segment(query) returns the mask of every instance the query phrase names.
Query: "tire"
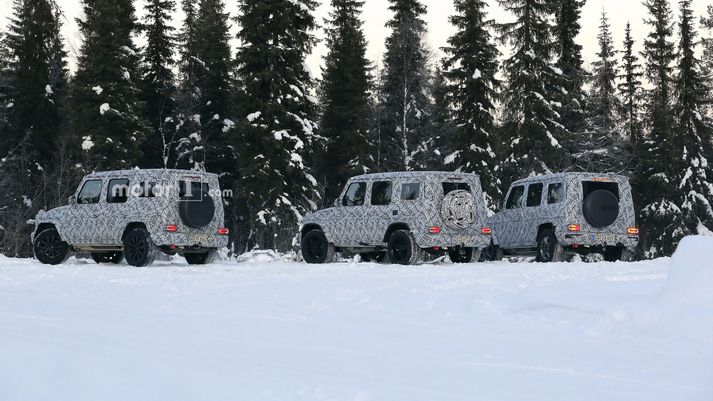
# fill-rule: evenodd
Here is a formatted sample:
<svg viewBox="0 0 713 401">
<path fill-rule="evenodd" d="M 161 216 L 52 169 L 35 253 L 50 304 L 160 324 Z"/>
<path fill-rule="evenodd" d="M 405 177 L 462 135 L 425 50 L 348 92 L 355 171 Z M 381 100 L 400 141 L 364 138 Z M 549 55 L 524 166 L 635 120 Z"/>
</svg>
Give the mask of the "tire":
<svg viewBox="0 0 713 401">
<path fill-rule="evenodd" d="M 390 235 L 387 248 L 388 252 L 388 257 L 391 263 L 403 265 L 414 265 L 420 260 L 421 250 L 418 246 L 412 233 L 407 230 L 398 230 Z"/>
<path fill-rule="evenodd" d="M 619 215 L 620 210 L 619 205 L 619 201 L 614 193 L 603 189 L 599 189 L 588 194 L 585 198 L 583 204 L 583 213 L 586 221 L 591 225 L 598 228 L 608 227 L 615 222 Z"/>
<path fill-rule="evenodd" d="M 536 258 L 537 262 L 549 263 L 550 262 L 559 262 L 564 260 L 564 248 L 557 240 L 554 230 L 550 229 L 545 229 L 539 234 L 537 242 L 537 256 Z"/>
<path fill-rule="evenodd" d="M 101 253 L 91 253 L 92 259 L 98 264 L 118 264 L 122 262 L 123 256 L 123 252 L 105 252 Z"/>
<path fill-rule="evenodd" d="M 137 267 L 144 267 L 150 265 L 156 257 L 157 249 L 150 237 L 149 233 L 145 229 L 139 228 L 130 231 L 123 240 L 124 252 L 125 259 L 129 265 Z"/>
<path fill-rule="evenodd" d="M 211 250 L 210 251 L 199 253 L 187 253 L 183 255 L 189 265 L 203 265 L 212 263 L 214 259 L 215 255 L 215 251 Z"/>
<path fill-rule="evenodd" d="M 473 260 L 480 260 L 480 251 L 476 249 L 474 253 L 474 248 L 468 247 L 458 247 L 448 249 L 448 253 L 450 258 L 453 263 L 461 264 L 462 263 L 469 263 Z M 474 255 L 475 252 L 477 255 Z M 473 257 L 477 256 L 477 258 Z"/>
<path fill-rule="evenodd" d="M 314 229 L 307 232 L 302 238 L 300 246 L 303 259 L 309 264 L 319 264 L 332 262 L 334 258 L 335 248 L 333 244 L 329 243 L 326 237 L 322 231 L 318 229 Z"/>
<path fill-rule="evenodd" d="M 501 261 L 504 256 L 503 250 L 492 242 L 489 246 L 483 249 L 480 255 L 479 262 L 495 261 Z"/>
<path fill-rule="evenodd" d="M 208 193 L 204 192 L 198 197 L 179 201 L 179 215 L 183 223 L 188 227 L 198 229 L 205 227 L 212 221 L 215 215 L 215 203 L 211 196 Z"/>
<path fill-rule="evenodd" d="M 66 261 L 70 254 L 70 249 L 68 244 L 62 240 L 58 232 L 52 228 L 43 231 L 36 236 L 33 245 L 33 250 L 36 258 L 43 264 L 58 265 Z"/>
<path fill-rule="evenodd" d="M 362 262 L 372 262 L 379 263 L 383 262 L 386 258 L 387 257 L 387 253 L 382 251 L 383 252 L 376 252 L 364 253 L 360 254 L 360 255 Z"/>
</svg>

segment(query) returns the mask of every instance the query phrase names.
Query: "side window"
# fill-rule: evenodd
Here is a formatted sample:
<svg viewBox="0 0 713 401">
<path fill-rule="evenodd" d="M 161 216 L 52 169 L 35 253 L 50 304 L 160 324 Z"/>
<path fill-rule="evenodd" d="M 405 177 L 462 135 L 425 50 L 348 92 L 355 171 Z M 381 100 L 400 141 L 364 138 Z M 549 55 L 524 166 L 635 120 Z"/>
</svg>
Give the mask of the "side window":
<svg viewBox="0 0 713 401">
<path fill-rule="evenodd" d="M 102 184 L 103 184 L 101 180 L 87 180 L 84 184 L 78 196 L 77 200 L 77 204 L 94 204 L 99 203 L 102 188 Z"/>
<path fill-rule="evenodd" d="M 517 186 L 513 187 L 507 200 L 506 205 L 506 209 L 514 209 L 522 207 L 525 190 L 525 188 L 522 184 Z"/>
<path fill-rule="evenodd" d="M 366 183 L 362 182 L 355 182 L 350 184 L 345 194 L 342 202 L 343 206 L 360 206 L 364 205 L 366 190 Z"/>
<path fill-rule="evenodd" d="M 420 183 L 408 183 L 402 184 L 401 195 L 401 200 L 417 200 L 420 195 Z"/>
<path fill-rule="evenodd" d="M 535 184 L 530 184 L 528 188 L 527 200 L 526 207 L 533 207 L 540 206 L 541 204 L 543 189 L 544 187 L 542 183 L 537 183 Z"/>
<path fill-rule="evenodd" d="M 371 205 L 379 206 L 380 205 L 388 205 L 391 203 L 392 191 L 392 183 L 389 181 L 380 181 L 372 183 L 371 201 Z"/>
<path fill-rule="evenodd" d="M 547 200 L 548 204 L 554 204 L 559 203 L 563 201 L 565 197 L 565 187 L 563 183 L 553 183 L 548 185 L 548 191 Z"/>
<path fill-rule="evenodd" d="M 123 203 L 127 202 L 130 188 L 129 187 L 129 179 L 113 179 L 109 181 L 107 196 L 107 203 Z"/>
<path fill-rule="evenodd" d="M 154 182 L 140 182 L 139 185 L 140 191 L 138 196 L 141 198 L 147 198 L 145 197 L 151 198 L 155 197 L 154 189 L 158 183 Z"/>
</svg>

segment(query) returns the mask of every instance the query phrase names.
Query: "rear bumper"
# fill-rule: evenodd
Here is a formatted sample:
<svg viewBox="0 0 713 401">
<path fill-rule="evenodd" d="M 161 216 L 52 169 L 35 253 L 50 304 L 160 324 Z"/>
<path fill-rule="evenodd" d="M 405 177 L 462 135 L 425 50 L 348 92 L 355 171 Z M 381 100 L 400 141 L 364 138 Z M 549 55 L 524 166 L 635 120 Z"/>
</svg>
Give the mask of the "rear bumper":
<svg viewBox="0 0 713 401">
<path fill-rule="evenodd" d="M 229 241 L 227 236 L 214 234 L 194 233 L 172 233 L 166 232 L 152 235 L 152 239 L 157 246 L 165 246 L 174 245 L 178 247 L 193 247 L 216 248 L 222 248 L 227 246 Z"/>
<path fill-rule="evenodd" d="M 558 241 L 564 246 L 580 245 L 581 246 L 623 246 L 627 248 L 632 248 L 637 246 L 639 242 L 639 236 L 637 235 L 604 233 L 582 232 L 563 232 L 557 234 Z"/>
</svg>

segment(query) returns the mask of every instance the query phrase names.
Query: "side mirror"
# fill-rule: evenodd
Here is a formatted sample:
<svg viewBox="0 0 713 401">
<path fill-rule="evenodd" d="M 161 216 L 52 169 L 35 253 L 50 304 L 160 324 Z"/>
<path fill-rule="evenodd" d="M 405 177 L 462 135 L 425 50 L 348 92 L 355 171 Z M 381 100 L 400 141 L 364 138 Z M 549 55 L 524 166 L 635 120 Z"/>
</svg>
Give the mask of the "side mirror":
<svg viewBox="0 0 713 401">
<path fill-rule="evenodd" d="M 334 202 L 334 207 L 339 207 L 340 205 L 339 199 L 335 199 Z"/>
<path fill-rule="evenodd" d="M 68 203 L 69 205 L 73 205 L 76 204 L 77 200 L 77 199 L 76 195 L 73 195 L 68 198 Z"/>
</svg>

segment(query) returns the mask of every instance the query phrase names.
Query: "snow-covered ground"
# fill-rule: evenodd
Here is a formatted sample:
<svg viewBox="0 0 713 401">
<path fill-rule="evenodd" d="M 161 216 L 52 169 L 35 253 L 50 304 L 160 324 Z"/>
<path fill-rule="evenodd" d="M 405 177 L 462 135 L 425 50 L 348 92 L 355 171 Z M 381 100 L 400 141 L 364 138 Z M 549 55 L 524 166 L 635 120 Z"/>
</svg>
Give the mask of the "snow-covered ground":
<svg viewBox="0 0 713 401">
<path fill-rule="evenodd" d="M 126 266 L 101 266 L 80 260 L 52 268 L 27 260 L 0 259 L 0 401 L 30 400 L 114 401 L 161 400 L 258 401 L 321 400 L 442 401 L 459 400 L 576 401 L 589 400 L 713 400 L 713 238 L 687 238 L 674 258 L 635 263 L 497 263 L 462 265 L 441 264 L 404 267 L 359 263 L 342 263 L 320 266 L 256 259 L 194 268 L 179 262 L 139 269 Z"/>
</svg>

